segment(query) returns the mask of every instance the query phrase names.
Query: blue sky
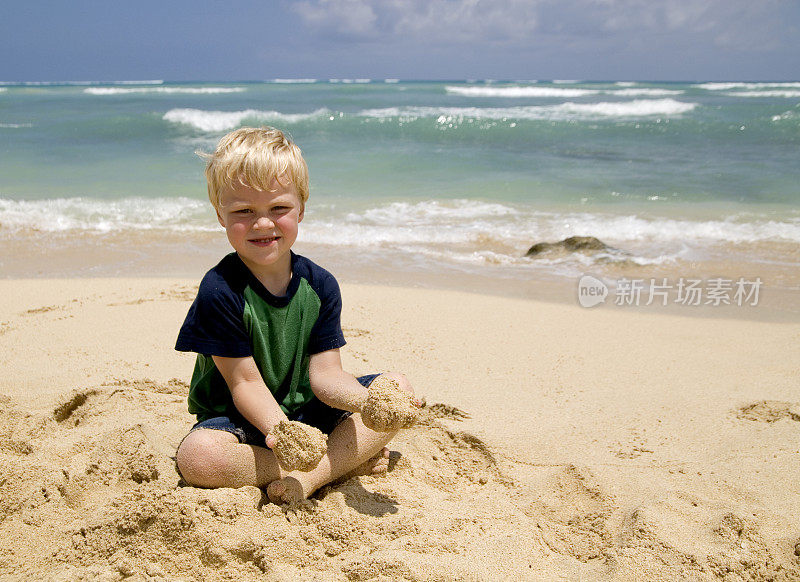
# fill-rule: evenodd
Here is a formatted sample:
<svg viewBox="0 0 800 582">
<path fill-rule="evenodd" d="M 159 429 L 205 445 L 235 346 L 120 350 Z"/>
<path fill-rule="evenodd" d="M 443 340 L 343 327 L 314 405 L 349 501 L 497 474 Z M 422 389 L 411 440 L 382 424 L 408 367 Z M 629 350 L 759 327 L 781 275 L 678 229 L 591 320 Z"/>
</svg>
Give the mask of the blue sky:
<svg viewBox="0 0 800 582">
<path fill-rule="evenodd" d="M 113 80 L 256 80 L 282 78 L 520 79 L 679 80 L 798 80 L 800 76 L 800 0 L 312 0 L 294 1 L 142 0 L 138 1 L 78 0 L 72 2 L 5 0 L 0 21 L 0 81 Z"/>
</svg>

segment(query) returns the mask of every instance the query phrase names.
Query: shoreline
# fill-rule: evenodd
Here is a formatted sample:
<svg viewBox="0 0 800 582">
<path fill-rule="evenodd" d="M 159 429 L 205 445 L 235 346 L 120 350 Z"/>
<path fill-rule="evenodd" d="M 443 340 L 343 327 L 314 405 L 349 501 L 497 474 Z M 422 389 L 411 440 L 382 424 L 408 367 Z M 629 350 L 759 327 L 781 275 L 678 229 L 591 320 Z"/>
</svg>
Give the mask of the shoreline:
<svg viewBox="0 0 800 582">
<path fill-rule="evenodd" d="M 683 316 L 708 319 L 716 318 L 800 323 L 800 278 L 789 264 L 745 263 L 720 259 L 666 266 L 623 266 L 592 264 L 569 273 L 557 273 L 545 266 L 520 273 L 503 265 L 468 266 L 440 263 L 425 257 L 392 252 L 385 248 L 366 249 L 342 248 L 298 242 L 295 250 L 331 271 L 341 283 L 374 284 L 440 290 L 466 291 L 473 294 L 541 301 L 563 305 L 578 305 L 578 287 L 583 274 L 598 278 L 606 285 L 607 295 L 603 303 L 585 310 Z M 231 251 L 222 233 L 159 235 L 153 238 L 147 232 L 102 235 L 43 237 L 32 234 L 16 239 L 0 240 L 2 280 L 57 278 L 166 278 L 179 277 L 199 282 L 204 273 Z M 677 287 L 680 282 L 701 281 L 700 287 L 708 287 L 713 277 L 728 281 L 724 305 L 704 295 L 696 301 L 681 302 Z M 735 285 L 738 280 L 750 283 L 761 280 L 758 298 L 736 304 Z M 635 281 L 641 288 L 637 296 L 623 293 L 624 280 Z M 669 289 L 658 295 L 649 289 L 651 280 L 659 284 L 666 282 Z"/>
</svg>

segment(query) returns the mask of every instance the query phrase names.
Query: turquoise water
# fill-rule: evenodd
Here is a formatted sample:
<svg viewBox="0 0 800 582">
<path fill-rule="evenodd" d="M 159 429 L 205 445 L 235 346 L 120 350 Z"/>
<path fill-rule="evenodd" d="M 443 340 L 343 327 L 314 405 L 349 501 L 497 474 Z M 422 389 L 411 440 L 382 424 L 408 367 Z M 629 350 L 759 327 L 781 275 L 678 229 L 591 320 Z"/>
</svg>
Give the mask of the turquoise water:
<svg viewBox="0 0 800 582">
<path fill-rule="evenodd" d="M 304 151 L 311 170 L 312 194 L 300 241 L 361 251 L 379 248 L 460 266 L 501 265 L 525 267 L 520 257 L 531 243 L 587 234 L 631 251 L 627 258 L 644 265 L 696 259 L 736 244 L 792 246 L 800 242 L 800 83 L 444 82 L 327 81 L 310 82 L 220 83 L 176 84 L 158 81 L 109 84 L 0 84 L 0 238 L 18 237 L 33 230 L 63 236 L 117 232 L 206 232 L 218 229 L 206 201 L 199 150 L 209 151 L 222 134 L 238 126 L 269 124 L 288 130 Z"/>
</svg>

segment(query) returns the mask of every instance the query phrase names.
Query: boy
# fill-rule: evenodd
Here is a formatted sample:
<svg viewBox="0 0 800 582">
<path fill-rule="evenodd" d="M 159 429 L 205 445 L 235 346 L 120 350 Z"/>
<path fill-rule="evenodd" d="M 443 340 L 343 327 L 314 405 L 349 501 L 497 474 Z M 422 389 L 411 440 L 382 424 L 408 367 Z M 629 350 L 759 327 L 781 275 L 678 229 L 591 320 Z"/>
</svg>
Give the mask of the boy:
<svg viewBox="0 0 800 582">
<path fill-rule="evenodd" d="M 347 474 L 384 474 L 388 466 L 387 445 L 403 422 L 380 432 L 367 428 L 361 415 L 367 402 L 377 405 L 367 389 L 377 374 L 356 379 L 342 369 L 339 348 L 345 344 L 340 324 L 341 299 L 337 282 L 332 275 L 309 260 L 292 252 L 308 195 L 308 170 L 299 148 L 280 131 L 272 128 L 241 128 L 223 137 L 206 164 L 209 197 L 234 251 L 205 275 L 177 339 L 176 350 L 198 352 L 189 395 L 189 409 L 199 420 L 179 446 L 176 458 L 180 473 L 189 484 L 202 487 L 267 486 L 268 497 L 276 504 L 303 500 L 325 484 Z M 280 430 L 289 418 L 310 439 L 318 429 L 327 434 L 327 451 L 312 469 L 304 472 L 281 466 L 273 449 L 286 434 Z M 410 405 L 420 407 L 406 378 L 400 374 L 383 374 Z M 289 446 L 305 447 L 302 435 Z"/>
</svg>

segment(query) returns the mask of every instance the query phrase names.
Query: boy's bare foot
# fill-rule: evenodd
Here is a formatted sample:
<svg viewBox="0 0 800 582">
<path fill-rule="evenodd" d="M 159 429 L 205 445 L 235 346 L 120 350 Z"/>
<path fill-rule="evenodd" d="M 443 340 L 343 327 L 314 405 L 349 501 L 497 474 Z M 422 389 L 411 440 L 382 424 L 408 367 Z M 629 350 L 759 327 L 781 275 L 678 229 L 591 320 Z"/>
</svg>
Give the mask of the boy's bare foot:
<svg viewBox="0 0 800 582">
<path fill-rule="evenodd" d="M 314 491 L 307 491 L 307 485 L 296 477 L 288 476 L 282 479 L 274 481 L 267 486 L 266 492 L 271 502 L 278 504 L 295 503 L 305 499 Z M 384 447 L 380 452 L 340 478 L 336 479 L 336 482 L 341 482 L 356 476 L 378 476 L 387 474 L 389 463 L 389 449 Z"/>
<path fill-rule="evenodd" d="M 267 495 L 271 502 L 279 505 L 298 502 L 307 498 L 303 485 L 299 480 L 294 477 L 288 476 L 285 478 L 271 482 L 266 489 Z"/>
<path fill-rule="evenodd" d="M 360 476 L 379 476 L 387 474 L 389 463 L 389 449 L 385 446 L 380 452 L 340 478 L 336 481 L 344 481 L 353 477 Z"/>
</svg>

